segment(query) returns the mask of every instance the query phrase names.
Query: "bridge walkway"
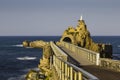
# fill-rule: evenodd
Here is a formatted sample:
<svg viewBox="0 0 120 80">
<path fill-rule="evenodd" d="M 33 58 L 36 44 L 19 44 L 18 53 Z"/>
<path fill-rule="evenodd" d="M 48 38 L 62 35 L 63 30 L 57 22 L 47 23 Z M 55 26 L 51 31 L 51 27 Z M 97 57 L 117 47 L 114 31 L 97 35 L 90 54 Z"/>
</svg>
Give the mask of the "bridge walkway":
<svg viewBox="0 0 120 80">
<path fill-rule="evenodd" d="M 85 58 L 81 56 L 76 54 L 70 50 L 69 50 L 63 46 L 59 46 L 65 53 L 69 55 L 69 59 L 70 58 L 72 59 L 68 61 L 73 63 L 71 64 L 75 64 L 77 66 L 82 68 L 92 74 L 99 78 L 101 80 L 120 80 L 120 72 L 116 72 L 108 69 L 104 69 L 100 67 L 93 64 L 85 59 L 83 59 Z M 77 65 L 76 63 L 77 61 Z"/>
</svg>

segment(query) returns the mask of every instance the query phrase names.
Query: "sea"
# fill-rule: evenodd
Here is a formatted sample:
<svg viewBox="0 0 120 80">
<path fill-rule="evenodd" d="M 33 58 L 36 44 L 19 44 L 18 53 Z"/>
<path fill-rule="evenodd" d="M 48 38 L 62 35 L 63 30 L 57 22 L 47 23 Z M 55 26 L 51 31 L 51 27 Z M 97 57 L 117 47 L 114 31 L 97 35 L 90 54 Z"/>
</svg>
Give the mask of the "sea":
<svg viewBox="0 0 120 80">
<path fill-rule="evenodd" d="M 28 71 L 32 69 L 34 70 L 38 70 L 37 66 L 38 66 L 40 58 L 42 57 L 42 49 L 36 48 L 30 48 L 28 47 L 26 48 L 22 46 L 22 42 L 25 40 L 31 41 L 38 40 L 51 41 L 59 41 L 61 37 L 59 36 L 0 36 L 0 80 L 25 80 L 25 73 L 26 75 Z M 120 60 L 120 36 L 92 36 L 93 41 L 101 43 L 112 44 L 113 46 L 113 59 Z"/>
</svg>

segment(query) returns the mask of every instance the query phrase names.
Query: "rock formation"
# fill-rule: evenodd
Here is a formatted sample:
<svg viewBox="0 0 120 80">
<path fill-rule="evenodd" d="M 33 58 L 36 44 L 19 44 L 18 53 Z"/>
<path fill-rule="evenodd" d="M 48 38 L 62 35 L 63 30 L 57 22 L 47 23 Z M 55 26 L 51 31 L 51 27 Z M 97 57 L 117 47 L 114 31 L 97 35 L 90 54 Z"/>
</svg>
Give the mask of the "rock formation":
<svg viewBox="0 0 120 80">
<path fill-rule="evenodd" d="M 24 41 L 23 43 L 24 47 L 29 47 L 38 48 L 42 48 L 43 50 L 43 55 L 41 59 L 40 60 L 40 65 L 39 63 L 38 68 L 41 70 L 39 71 L 31 70 L 27 73 L 26 78 L 26 80 L 39 80 L 42 73 L 42 75 L 43 75 L 41 79 L 44 80 L 42 78 L 46 79 L 47 80 L 52 80 L 53 79 L 52 72 L 53 74 L 53 70 L 50 69 L 51 65 L 50 67 L 50 56 L 52 55 L 52 51 L 50 45 L 50 44 L 51 43 L 40 40 L 36 40 L 38 41 L 30 41 L 32 42 Z"/>
<path fill-rule="evenodd" d="M 79 21 L 78 19 L 78 24 L 76 28 L 72 27 L 73 26 L 68 27 L 68 29 L 64 31 L 64 32 L 60 40 L 60 42 L 63 41 L 71 43 L 84 48 L 94 51 L 100 53 L 101 58 L 102 57 L 111 58 L 112 56 L 112 45 L 104 44 L 95 43 L 92 39 L 90 33 L 87 29 L 87 27 L 84 20 L 82 19 L 82 15 Z"/>
<path fill-rule="evenodd" d="M 47 44 L 47 45 L 43 47 L 43 55 L 41 60 L 40 58 L 40 65 L 39 63 L 38 68 L 40 68 L 40 69 L 45 75 L 45 77 L 46 75 L 48 79 L 49 77 L 49 80 L 51 76 L 52 78 L 52 70 L 49 68 L 51 68 L 50 63 L 50 57 L 52 54 L 51 50 L 52 52 L 50 45 L 51 44 Z"/>
<path fill-rule="evenodd" d="M 26 41 L 23 41 L 23 46 L 26 47 L 38 48 L 42 48 L 46 45 L 49 43 L 42 40 L 30 41 L 32 42 L 28 41 L 24 40 Z"/>
<path fill-rule="evenodd" d="M 24 41 L 22 42 L 24 43 L 22 43 L 24 47 L 28 47 L 29 46 L 29 42 L 26 40 Z"/>
</svg>

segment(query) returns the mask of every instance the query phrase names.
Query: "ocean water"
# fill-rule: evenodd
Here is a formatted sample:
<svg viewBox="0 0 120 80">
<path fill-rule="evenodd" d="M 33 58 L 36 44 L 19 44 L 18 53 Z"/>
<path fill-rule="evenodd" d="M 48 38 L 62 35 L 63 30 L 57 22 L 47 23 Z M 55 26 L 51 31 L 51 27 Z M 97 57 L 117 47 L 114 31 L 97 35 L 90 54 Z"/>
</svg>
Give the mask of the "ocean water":
<svg viewBox="0 0 120 80">
<path fill-rule="evenodd" d="M 37 69 L 37 65 L 39 64 L 39 60 L 42 56 L 42 49 L 26 48 L 23 47 L 22 44 L 23 41 L 26 40 L 32 41 L 37 40 L 53 41 L 57 41 L 61 38 L 58 36 L 18 36 L 20 37 L 14 36 L 5 36 L 7 37 L 2 36 L 1 38 L 0 36 L 0 80 L 24 80 L 25 74 L 31 69 Z M 114 53 L 113 55 L 114 59 L 119 59 L 120 61 L 120 36 L 94 36 L 92 37 L 95 42 L 104 43 L 111 43 L 113 46 L 113 53 Z M 28 58 L 25 58 L 26 57 Z"/>
<path fill-rule="evenodd" d="M 34 36 L 28 37 L 30 36 L 26 37 L 23 36 L 19 37 L 15 37 L 9 36 L 11 37 L 0 37 L 0 80 L 24 80 L 25 74 L 31 69 L 37 69 L 37 65 L 39 64 L 39 60 L 42 56 L 42 49 L 26 48 L 25 49 L 22 45 L 22 42 L 25 40 L 33 41 L 34 40 L 38 40 L 53 41 L 58 41 L 60 37 L 52 36 L 53 37 L 47 36 L 42 36 L 38 37 L 40 36 L 32 37 Z M 23 58 L 28 57 L 25 59 Z"/>
<path fill-rule="evenodd" d="M 113 59 L 120 60 L 120 36 L 92 36 L 93 41 L 100 43 L 111 44 L 113 48 Z"/>
</svg>

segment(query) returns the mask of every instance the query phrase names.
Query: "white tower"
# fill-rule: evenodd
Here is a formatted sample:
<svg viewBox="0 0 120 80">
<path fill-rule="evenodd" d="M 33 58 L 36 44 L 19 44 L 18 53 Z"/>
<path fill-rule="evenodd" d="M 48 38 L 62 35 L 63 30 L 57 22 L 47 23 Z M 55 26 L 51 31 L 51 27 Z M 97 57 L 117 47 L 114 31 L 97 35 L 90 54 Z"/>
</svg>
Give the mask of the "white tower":
<svg viewBox="0 0 120 80">
<path fill-rule="evenodd" d="M 83 16 L 80 16 L 80 20 L 83 20 L 82 17 Z"/>
</svg>

